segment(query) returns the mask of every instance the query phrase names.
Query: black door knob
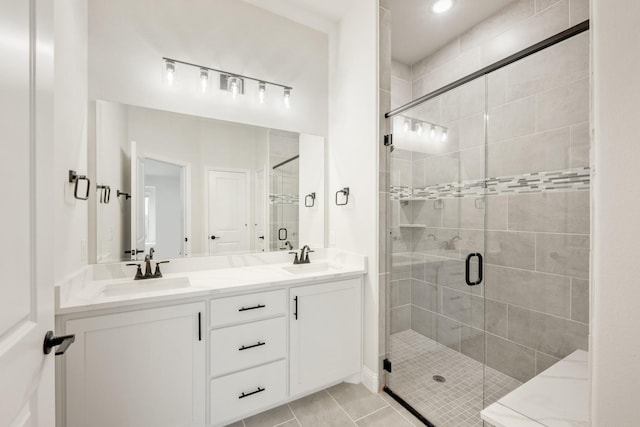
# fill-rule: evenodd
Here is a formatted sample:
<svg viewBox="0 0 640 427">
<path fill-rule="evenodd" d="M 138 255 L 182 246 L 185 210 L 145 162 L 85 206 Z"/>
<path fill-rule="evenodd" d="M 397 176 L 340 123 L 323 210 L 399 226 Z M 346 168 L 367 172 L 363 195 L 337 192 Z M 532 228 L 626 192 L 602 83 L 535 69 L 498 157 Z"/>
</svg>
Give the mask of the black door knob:
<svg viewBox="0 0 640 427">
<path fill-rule="evenodd" d="M 209 237 L 211 238 L 209 239 L 214 240 L 220 238 L 217 236 L 213 235 Z"/>
</svg>

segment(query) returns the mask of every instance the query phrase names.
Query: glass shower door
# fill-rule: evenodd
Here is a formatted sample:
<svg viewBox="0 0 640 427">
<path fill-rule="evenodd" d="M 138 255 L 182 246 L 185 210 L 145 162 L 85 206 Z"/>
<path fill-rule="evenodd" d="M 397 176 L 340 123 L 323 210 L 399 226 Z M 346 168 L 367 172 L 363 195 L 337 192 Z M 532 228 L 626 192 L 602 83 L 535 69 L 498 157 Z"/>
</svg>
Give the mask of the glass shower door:
<svg viewBox="0 0 640 427">
<path fill-rule="evenodd" d="M 299 159 L 297 155 L 292 158 L 288 159 L 272 168 L 270 180 L 270 214 L 272 222 L 270 249 L 272 251 L 298 249 L 299 245 Z"/>
<path fill-rule="evenodd" d="M 585 32 L 511 64 L 488 75 L 487 84 L 489 95 L 487 139 L 487 198 L 489 206 L 486 236 L 485 300 L 486 322 L 486 357 L 485 406 L 498 400 L 525 415 L 536 416 L 537 412 L 516 399 L 503 397 L 521 383 L 529 380 L 576 350 L 588 350 L 590 208 L 589 115 L 589 33 Z"/>
<path fill-rule="evenodd" d="M 433 425 L 457 427 L 482 425 L 479 414 L 484 400 L 485 325 L 482 265 L 487 212 L 490 208 L 485 192 L 485 157 L 486 81 L 483 77 L 425 102 L 390 119 L 394 145 L 390 153 L 389 226 L 391 272 L 387 290 L 387 357 L 391 364 L 391 372 L 387 373 L 387 387 Z"/>
</svg>

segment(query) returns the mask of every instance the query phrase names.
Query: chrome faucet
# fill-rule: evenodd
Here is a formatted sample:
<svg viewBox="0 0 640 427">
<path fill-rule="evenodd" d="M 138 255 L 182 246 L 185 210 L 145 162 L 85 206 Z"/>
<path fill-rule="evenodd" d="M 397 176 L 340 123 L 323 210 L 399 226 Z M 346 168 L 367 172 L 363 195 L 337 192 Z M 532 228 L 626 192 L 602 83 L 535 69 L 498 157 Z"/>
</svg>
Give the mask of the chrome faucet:
<svg viewBox="0 0 640 427">
<path fill-rule="evenodd" d="M 301 248 L 300 253 L 298 257 L 298 253 L 294 251 L 293 252 L 289 252 L 289 254 L 295 254 L 294 260 L 293 263 L 294 265 L 301 264 L 307 264 L 311 262 L 309 258 L 309 253 L 315 252 L 307 245 L 305 245 Z"/>
<path fill-rule="evenodd" d="M 153 254 L 150 250 L 150 255 L 145 256 L 145 261 L 144 259 L 145 267 L 145 274 L 142 273 L 142 263 L 129 263 L 125 266 L 137 266 L 137 270 L 133 280 L 143 280 L 148 279 L 159 278 L 163 277 L 163 276 L 160 270 L 160 264 L 169 263 L 169 260 L 161 261 L 157 261 L 155 265 L 155 272 L 152 272 L 151 261 Z"/>
</svg>

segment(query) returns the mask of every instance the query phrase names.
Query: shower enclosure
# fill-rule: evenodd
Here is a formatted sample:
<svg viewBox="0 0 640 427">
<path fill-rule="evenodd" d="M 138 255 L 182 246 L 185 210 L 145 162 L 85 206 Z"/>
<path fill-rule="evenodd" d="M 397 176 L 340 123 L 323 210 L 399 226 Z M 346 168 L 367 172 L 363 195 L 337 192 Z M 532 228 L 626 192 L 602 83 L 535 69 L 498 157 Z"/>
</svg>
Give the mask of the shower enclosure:
<svg viewBox="0 0 640 427">
<path fill-rule="evenodd" d="M 461 85 L 453 85 L 389 114 L 388 125 L 393 142 L 386 152 L 391 167 L 387 219 L 387 253 L 390 277 L 386 284 L 386 390 L 423 417 L 426 425 L 460 427 L 482 425 L 479 411 L 577 349 L 587 349 L 588 307 L 590 178 L 589 157 L 589 35 L 584 31 L 513 61 L 508 61 Z"/>
<path fill-rule="evenodd" d="M 270 179 L 270 204 L 272 223 L 270 245 L 269 249 L 272 251 L 298 249 L 299 245 L 299 157 L 298 154 L 279 163 L 272 167 Z"/>
</svg>

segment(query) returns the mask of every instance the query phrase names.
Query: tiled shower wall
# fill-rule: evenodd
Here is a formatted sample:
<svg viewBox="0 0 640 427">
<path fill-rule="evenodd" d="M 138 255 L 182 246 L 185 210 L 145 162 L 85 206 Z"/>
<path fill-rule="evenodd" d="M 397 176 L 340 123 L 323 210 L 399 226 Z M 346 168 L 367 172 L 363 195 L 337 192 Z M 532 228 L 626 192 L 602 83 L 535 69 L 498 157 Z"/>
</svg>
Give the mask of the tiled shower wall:
<svg viewBox="0 0 640 427">
<path fill-rule="evenodd" d="M 269 251 L 288 250 L 285 241 L 290 241 L 294 249 L 299 248 L 299 160 L 295 159 L 275 169 L 274 166 L 291 159 L 299 154 L 299 134 L 277 130 L 269 130 L 269 206 L 270 236 Z M 279 240 L 278 230 L 284 227 L 287 231 L 287 238 L 283 241 Z"/>
<path fill-rule="evenodd" d="M 433 196 L 427 201 L 390 201 L 392 267 L 388 289 L 391 309 L 387 321 L 391 333 L 411 328 L 480 361 L 524 382 L 573 350 L 587 347 L 588 323 L 589 198 L 588 50 L 589 34 L 584 34 L 487 77 L 489 112 L 486 159 L 484 152 L 484 127 L 485 83 L 483 79 L 444 96 L 419 110 L 416 118 L 444 124 L 450 129 L 449 152 L 427 155 L 398 149 L 392 154 L 391 187 L 406 187 Z M 518 1 L 500 13 L 504 20 L 490 18 L 469 33 L 495 36 L 496 26 L 502 25 L 502 31 L 518 33 L 527 45 L 536 42 L 505 22 L 505 16 L 545 27 L 546 37 L 584 19 L 584 1 Z M 458 71 L 457 55 L 447 56 L 441 51 L 411 68 L 394 62 L 392 69 L 390 103 L 394 108 L 406 102 L 409 83 L 414 98 L 447 82 L 431 87 L 425 82 L 438 81 L 430 72 L 456 70 L 464 76 L 475 69 Z M 491 190 L 485 203 L 472 193 L 459 198 L 438 192 L 436 184 L 463 181 L 471 186 L 486 174 L 486 178 L 499 177 L 511 180 Z M 464 284 L 464 255 L 477 250 L 485 254 L 485 285 L 471 289 Z M 544 186 L 527 175 L 540 172 L 556 172 Z M 478 43 L 478 53 L 488 49 L 491 42 Z M 466 44 L 464 35 L 456 41 L 459 50 Z M 425 225 L 420 229 L 398 226 L 402 224 Z M 430 70 L 414 78 L 416 71 Z M 519 186 L 518 180 L 534 181 Z M 543 38 L 534 27 L 535 36 Z M 483 232 L 485 214 L 487 231 Z"/>
<path fill-rule="evenodd" d="M 560 32 L 589 18 L 589 0 L 517 0 L 455 39 L 431 55 L 412 65 L 412 97 L 417 98 L 523 49 Z"/>
</svg>

